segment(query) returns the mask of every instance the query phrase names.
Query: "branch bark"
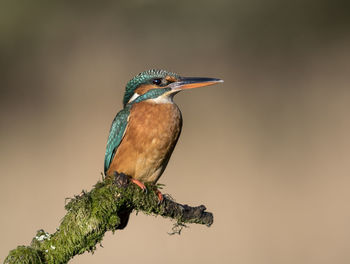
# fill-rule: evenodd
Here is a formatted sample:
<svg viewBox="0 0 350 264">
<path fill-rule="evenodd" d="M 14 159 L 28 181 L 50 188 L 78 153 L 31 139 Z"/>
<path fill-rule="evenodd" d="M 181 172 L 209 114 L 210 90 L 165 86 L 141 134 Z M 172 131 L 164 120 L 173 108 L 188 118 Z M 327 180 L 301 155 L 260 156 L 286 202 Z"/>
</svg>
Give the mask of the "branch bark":
<svg viewBox="0 0 350 264">
<path fill-rule="evenodd" d="M 19 246 L 15 249 L 11 251 L 5 260 L 3 264 L 11 264 L 16 263 L 27 264 L 59 264 L 66 263 L 77 254 L 82 254 L 87 251 L 95 251 L 96 245 L 102 241 L 105 232 L 125 228 L 128 222 L 130 213 L 134 210 L 141 211 L 147 214 L 161 215 L 176 220 L 173 231 L 180 233 L 181 227 L 188 223 L 202 224 L 209 227 L 213 222 L 213 214 L 205 211 L 206 207 L 202 205 L 194 207 L 177 203 L 165 195 L 162 203 L 160 203 L 155 193 L 156 186 L 150 184 L 146 185 L 148 191 L 144 192 L 134 184 L 129 184 L 122 175 L 117 175 L 115 179 L 105 179 L 101 182 L 97 183 L 90 192 L 83 192 L 71 199 L 65 206 L 67 213 L 64 217 L 59 227 L 55 233 L 49 234 L 43 230 L 39 230 L 29 246 Z"/>
</svg>

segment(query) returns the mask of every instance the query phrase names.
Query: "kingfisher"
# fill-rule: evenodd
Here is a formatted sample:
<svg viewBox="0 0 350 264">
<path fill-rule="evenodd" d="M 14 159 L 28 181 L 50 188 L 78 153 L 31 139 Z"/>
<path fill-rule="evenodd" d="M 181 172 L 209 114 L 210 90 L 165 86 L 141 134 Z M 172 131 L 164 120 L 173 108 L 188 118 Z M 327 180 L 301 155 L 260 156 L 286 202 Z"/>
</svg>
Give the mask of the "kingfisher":
<svg viewBox="0 0 350 264">
<path fill-rule="evenodd" d="M 174 95 L 184 90 L 211 85 L 224 81 L 216 78 L 192 77 L 182 77 L 175 73 L 163 70 L 152 69 L 138 74 L 127 83 L 123 100 L 123 109 L 117 114 L 112 123 L 107 143 L 105 155 L 104 170 L 106 177 L 111 177 L 117 174 L 123 174 L 129 176 L 132 182 L 139 186 L 141 189 L 146 190 L 145 183 L 156 183 L 164 171 L 166 167 L 180 135 L 182 127 L 182 115 L 180 109 L 173 101 Z M 161 193 L 158 189 L 156 193 L 160 202 L 164 199 Z"/>
</svg>

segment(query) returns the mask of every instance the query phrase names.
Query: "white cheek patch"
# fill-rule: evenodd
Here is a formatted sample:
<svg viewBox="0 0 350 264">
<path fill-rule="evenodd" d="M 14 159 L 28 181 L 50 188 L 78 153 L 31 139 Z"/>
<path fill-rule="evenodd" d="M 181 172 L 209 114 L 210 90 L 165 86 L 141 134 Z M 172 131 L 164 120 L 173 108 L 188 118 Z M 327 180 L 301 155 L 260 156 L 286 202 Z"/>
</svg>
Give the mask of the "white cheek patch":
<svg viewBox="0 0 350 264">
<path fill-rule="evenodd" d="M 140 96 L 138 93 L 134 93 L 133 95 L 128 102 L 129 103 L 133 101 Z"/>
</svg>

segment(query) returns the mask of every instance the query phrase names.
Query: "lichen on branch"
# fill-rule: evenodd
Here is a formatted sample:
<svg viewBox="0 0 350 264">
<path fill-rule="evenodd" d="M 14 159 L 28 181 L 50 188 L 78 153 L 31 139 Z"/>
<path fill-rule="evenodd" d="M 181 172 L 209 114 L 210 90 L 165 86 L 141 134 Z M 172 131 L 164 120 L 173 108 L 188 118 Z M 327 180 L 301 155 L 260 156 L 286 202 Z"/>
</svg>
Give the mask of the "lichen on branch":
<svg viewBox="0 0 350 264">
<path fill-rule="evenodd" d="M 94 251 L 97 244 L 101 242 L 105 233 L 109 230 L 113 232 L 117 229 L 123 229 L 127 225 L 130 213 L 134 210 L 141 211 L 147 214 L 159 215 L 175 219 L 177 226 L 182 226 L 188 223 L 195 223 L 210 226 L 213 222 L 213 215 L 207 211 L 204 205 L 193 207 L 177 203 L 165 195 L 163 200 L 160 204 L 155 191 L 157 187 L 151 184 L 147 184 L 147 192 L 142 191 L 139 187 L 134 184 L 130 184 L 118 175 L 113 179 L 104 179 L 96 184 L 89 193 L 84 191 L 82 193 L 69 200 L 65 207 L 67 212 L 55 233 L 49 234 L 43 230 L 39 230 L 29 246 L 19 246 L 15 249 L 11 251 L 5 260 L 3 264 L 11 264 L 15 263 L 28 264 L 58 264 L 67 263 L 73 256 L 89 251 Z"/>
</svg>

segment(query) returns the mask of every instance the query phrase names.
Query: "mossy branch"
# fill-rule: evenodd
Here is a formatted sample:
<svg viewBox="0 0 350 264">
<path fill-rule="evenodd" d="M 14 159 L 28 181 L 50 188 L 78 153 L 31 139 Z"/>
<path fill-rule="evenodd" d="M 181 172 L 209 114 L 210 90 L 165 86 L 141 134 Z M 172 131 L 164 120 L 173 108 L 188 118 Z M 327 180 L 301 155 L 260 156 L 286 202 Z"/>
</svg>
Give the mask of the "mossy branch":
<svg viewBox="0 0 350 264">
<path fill-rule="evenodd" d="M 176 226 L 183 226 L 187 223 L 195 223 L 210 226 L 213 222 L 213 215 L 206 211 L 205 206 L 191 207 L 187 205 L 182 205 L 165 196 L 163 202 L 160 204 L 158 198 L 155 193 L 156 186 L 152 185 L 147 185 L 148 192 L 142 191 L 139 187 L 134 184 L 127 184 L 125 178 L 117 176 L 116 179 L 105 179 L 101 182 L 97 183 L 90 192 L 83 192 L 79 195 L 71 199 L 65 207 L 67 212 L 56 232 L 52 234 L 39 230 L 29 246 L 20 246 L 10 252 L 4 262 L 6 264 L 20 263 L 23 264 L 57 264 L 66 263 L 77 254 L 81 254 L 87 251 L 95 251 L 96 245 L 102 241 L 105 232 L 124 228 L 127 224 L 130 213 L 134 210 L 141 211 L 148 214 L 160 215 L 164 217 L 168 217 L 176 220 Z"/>
</svg>

